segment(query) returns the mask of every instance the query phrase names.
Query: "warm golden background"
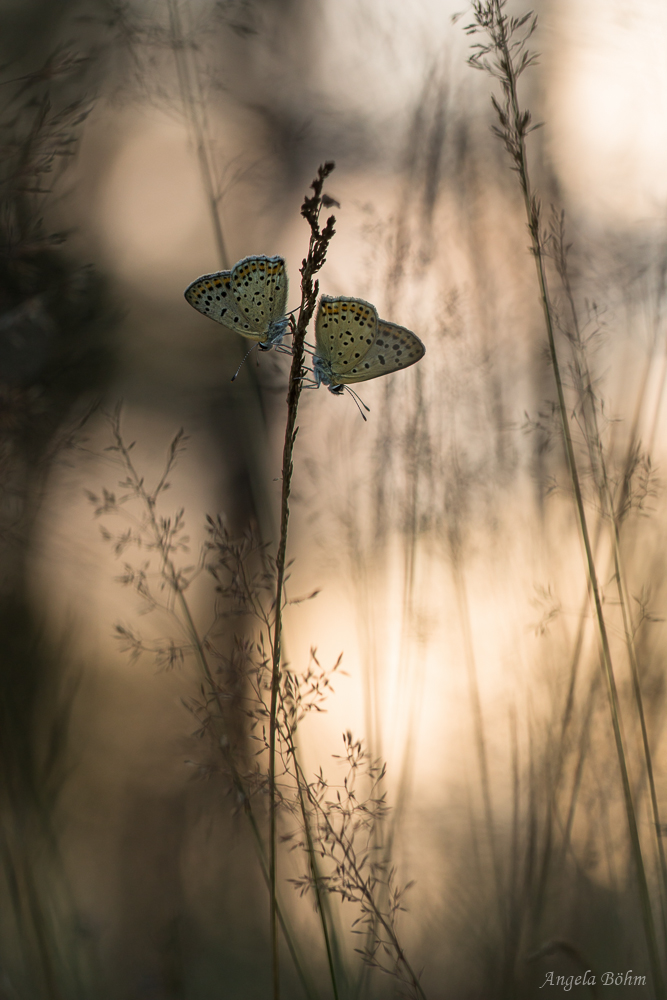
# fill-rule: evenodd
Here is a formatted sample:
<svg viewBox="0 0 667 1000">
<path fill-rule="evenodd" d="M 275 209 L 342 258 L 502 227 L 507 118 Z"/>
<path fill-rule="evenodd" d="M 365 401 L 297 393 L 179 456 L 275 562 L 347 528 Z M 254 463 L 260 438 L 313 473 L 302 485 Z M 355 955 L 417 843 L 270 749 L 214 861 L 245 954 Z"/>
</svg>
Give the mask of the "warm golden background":
<svg viewBox="0 0 667 1000">
<path fill-rule="evenodd" d="M 133 662 L 112 634 L 118 621 L 150 638 L 169 635 L 170 621 L 143 614 L 138 594 L 116 582 L 126 559 L 141 563 L 143 552 L 114 557 L 84 491 L 118 490 L 106 413 L 121 400 L 123 429 L 148 482 L 159 478 L 170 439 L 182 425 L 191 439 L 175 470 L 162 512 L 184 508 L 195 559 L 207 513 L 222 513 L 235 533 L 255 522 L 268 542 L 276 539 L 287 361 L 272 354 L 251 358 L 231 385 L 245 345 L 188 307 L 182 290 L 195 277 L 256 253 L 286 257 L 294 308 L 308 231 L 298 209 L 320 162 L 337 161 L 326 190 L 338 201 L 336 235 L 320 278 L 323 292 L 369 299 L 382 316 L 416 331 L 428 350 L 419 366 L 361 387 L 372 414 L 364 424 L 351 400 L 307 389 L 300 412 L 290 546 L 294 597 L 320 589 L 317 599 L 288 609 L 286 643 L 293 668 L 305 669 L 312 646 L 324 665 L 345 657 L 326 713 L 308 719 L 301 734 L 306 767 L 333 775 L 347 728 L 386 761 L 394 860 L 400 881 L 415 880 L 399 924 L 430 998 L 534 998 L 548 971 L 649 971 L 581 548 L 559 432 L 538 292 L 520 195 L 505 152 L 491 133 L 490 77 L 468 68 L 470 11 L 456 0 L 98 0 L 4 0 L 0 5 L 0 796 L 0 999 L 5 1000 L 250 1000 L 269 996 L 268 902 L 244 822 L 221 779 L 198 780 L 201 749 L 182 701 L 197 695 L 199 680 L 194 664 L 159 670 L 148 655 Z M 665 518 L 663 512 L 667 163 L 667 7 L 657 0 L 541 0 L 535 44 L 540 62 L 522 78 L 522 98 L 544 125 L 530 140 L 530 163 L 544 206 L 565 210 L 572 282 L 591 368 L 606 459 L 615 487 L 638 456 L 621 537 L 659 802 L 667 816 L 665 752 Z M 615 651 L 628 754 L 659 929 L 664 930 L 658 863 L 608 539 L 603 525 L 596 552 Z M 286 886 L 285 895 L 323 998 L 330 996 L 312 905 Z M 347 909 L 340 908 L 350 1000 L 396 996 L 391 978 L 360 975 Z M 202 624 L 211 613 L 212 588 L 203 580 L 192 597 Z M 593 475 L 583 472 L 590 523 L 601 523 Z M 586 470 L 586 434 L 572 393 L 572 428 Z M 652 996 L 648 987 L 603 990 L 605 997 Z M 285 956 L 286 997 L 302 996 Z M 301 873 L 303 861 L 285 852 L 283 874 Z M 560 338 L 566 382 L 572 384 L 567 338 Z"/>
</svg>

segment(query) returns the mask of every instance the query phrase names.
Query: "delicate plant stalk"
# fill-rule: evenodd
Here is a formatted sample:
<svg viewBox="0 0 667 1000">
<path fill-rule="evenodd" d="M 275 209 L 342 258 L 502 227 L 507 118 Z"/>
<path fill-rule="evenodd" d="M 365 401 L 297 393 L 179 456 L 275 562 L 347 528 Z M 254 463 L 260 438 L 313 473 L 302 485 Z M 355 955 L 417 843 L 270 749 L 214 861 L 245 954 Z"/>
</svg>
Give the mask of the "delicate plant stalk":
<svg viewBox="0 0 667 1000">
<path fill-rule="evenodd" d="M 221 269 L 229 269 L 230 261 L 224 237 L 220 215 L 219 195 L 216 191 L 216 183 L 208 149 L 206 116 L 196 66 L 191 66 L 188 57 L 188 50 L 184 39 L 178 6 L 178 0 L 167 0 L 169 16 L 179 87 L 187 118 L 191 124 L 195 148 L 199 162 L 202 180 L 211 218 Z"/>
<path fill-rule="evenodd" d="M 464 646 L 464 657 L 467 669 L 470 704 L 473 720 L 474 735 L 480 775 L 487 839 L 493 867 L 497 902 L 501 927 L 504 921 L 503 896 L 503 882 L 500 863 L 498 856 L 488 763 L 486 740 L 473 639 L 467 590 L 460 559 L 460 538 L 453 534 L 450 540 L 450 557 L 459 618 Z"/>
<path fill-rule="evenodd" d="M 570 795 L 568 810 L 560 847 L 560 856 L 564 859 L 570 848 L 571 837 L 575 813 L 582 779 L 584 762 L 589 748 L 591 724 L 595 699 L 599 682 L 599 674 L 596 672 L 590 684 L 580 731 L 578 755 Z"/>
<path fill-rule="evenodd" d="M 420 638 L 415 658 L 411 640 L 415 629 L 419 600 L 417 591 L 420 545 L 419 517 L 420 513 L 420 485 L 430 462 L 424 446 L 427 432 L 425 403 L 421 371 L 418 367 L 415 372 L 415 407 L 404 438 L 408 444 L 405 455 L 409 471 L 410 488 L 407 496 L 403 553 L 403 601 L 400 640 L 398 689 L 403 712 L 408 718 L 403 738 L 403 755 L 391 817 L 385 839 L 385 857 L 389 861 L 409 800 L 409 792 L 413 778 L 417 720 L 423 694 L 425 669 L 424 640 Z M 396 713 L 396 723 L 400 718 L 400 713 Z"/>
<path fill-rule="evenodd" d="M 643 750 L 650 795 L 654 834 L 657 845 L 662 887 L 661 904 L 664 923 L 667 894 L 667 863 L 661 830 L 662 826 L 655 782 L 653 765 L 643 700 L 626 577 L 621 553 L 619 520 L 609 479 L 599 426 L 596 400 L 593 393 L 591 376 L 582 342 L 577 311 L 567 268 L 566 249 L 564 244 L 561 215 L 561 227 L 557 235 L 556 264 L 568 302 L 573 325 L 575 356 L 575 372 L 585 404 L 588 398 L 590 415 L 585 413 L 583 418 L 591 423 L 586 435 L 593 469 L 598 465 L 600 474 L 598 486 L 602 509 L 611 525 L 614 574 L 622 616 L 624 635 L 631 671 L 634 697 L 641 728 Z"/>
<path fill-rule="evenodd" d="M 571 659 L 568 687 L 558 735 L 556 758 L 550 777 L 548 797 L 548 822 L 540 869 L 538 876 L 534 911 L 538 920 L 541 914 L 547 887 L 550 867 L 553 855 L 553 823 L 558 820 L 558 796 L 565 773 L 568 731 L 573 722 L 573 715 L 575 700 L 575 691 L 583 645 L 588 610 L 591 602 L 590 582 L 587 581 L 586 593 L 582 602 L 583 607 L 578 616 L 578 627 Z M 572 792 L 568 824 L 560 849 L 560 856 L 565 858 L 569 845 L 569 834 L 576 804 L 576 794 Z M 580 777 L 583 770 L 585 750 L 581 749 L 577 766 L 577 773 Z M 601 525 L 599 521 L 594 542 L 594 551 L 596 551 L 601 532 Z M 592 708 L 592 697 L 589 701 L 589 715 Z M 575 788 L 578 784 L 578 778 L 575 778 Z"/>
<path fill-rule="evenodd" d="M 652 423 L 648 438 L 648 453 L 651 454 L 657 431 L 659 419 L 667 381 L 667 348 L 663 345 L 664 355 L 658 382 L 658 389 L 657 398 L 655 403 Z M 636 433 L 631 435 L 630 444 L 630 450 L 637 436 Z"/>
<path fill-rule="evenodd" d="M 120 433 L 120 413 L 117 409 L 111 419 L 111 425 L 117 448 L 133 481 L 134 488 L 148 511 L 150 527 L 162 560 L 162 566 L 180 607 L 185 624 L 185 628 L 198 664 L 222 715 L 224 706 L 219 689 L 212 674 L 202 639 L 192 616 L 177 569 L 164 544 L 164 538 L 157 520 L 155 494 L 149 494 L 133 464 L 130 452 Z M 229 768 L 234 786 L 243 805 L 244 814 L 250 825 L 261 870 L 272 900 L 272 909 L 281 928 L 291 957 L 305 993 L 309 1000 L 317 1000 L 318 995 L 308 980 L 302 961 L 298 953 L 290 927 L 272 887 L 264 844 L 243 779 L 228 748 L 222 748 Z"/>
<path fill-rule="evenodd" d="M 535 29 L 537 19 L 530 13 L 512 21 L 503 12 L 506 0 L 490 0 L 473 4 L 477 24 L 471 27 L 471 31 L 486 30 L 491 40 L 491 45 L 478 47 L 478 53 L 471 58 L 472 65 L 487 70 L 500 80 L 505 98 L 504 108 L 493 96 L 493 102 L 501 127 L 494 130 L 504 143 L 512 158 L 522 191 L 534 257 L 558 402 L 558 406 L 568 467 L 575 497 L 575 502 L 600 640 L 603 670 L 606 679 L 613 730 L 620 770 L 631 844 L 636 870 L 645 934 L 656 995 L 661 998 L 665 997 L 664 985 L 647 877 L 643 859 L 622 734 L 619 702 L 599 584 L 589 534 L 580 481 L 569 423 L 559 362 L 555 343 L 553 314 L 547 283 L 544 250 L 540 230 L 540 203 L 531 188 L 525 145 L 526 135 L 533 130 L 530 113 L 520 107 L 517 89 L 517 77 L 536 59 L 524 50 L 525 42 Z M 511 36 L 520 31 L 528 21 L 530 25 L 521 41 Z M 498 61 L 493 66 L 483 57 L 493 50 Z"/>
<path fill-rule="evenodd" d="M 301 280 L 302 297 L 297 320 L 293 327 L 292 358 L 287 396 L 287 414 L 283 453 L 280 534 L 276 563 L 276 588 L 273 632 L 269 748 L 270 852 L 269 870 L 271 903 L 270 907 L 273 999 L 280 1000 L 279 960 L 277 930 L 277 915 L 276 760 L 276 745 L 278 696 L 280 688 L 284 591 L 289 514 L 289 502 L 293 470 L 293 453 L 298 428 L 296 424 L 299 401 L 303 385 L 304 342 L 307 327 L 314 313 L 319 287 L 314 277 L 324 263 L 329 243 L 334 234 L 334 216 L 328 219 L 324 229 L 319 229 L 319 216 L 322 206 L 322 193 L 324 181 L 335 165 L 330 161 L 319 168 L 317 178 L 312 182 L 313 196 L 305 198 L 301 211 L 311 228 L 308 256 L 302 261 Z"/>
<path fill-rule="evenodd" d="M 300 809 L 306 840 L 306 844 L 318 911 L 324 939 L 331 981 L 335 1000 L 339 1000 L 339 992 L 331 939 L 327 919 L 327 908 L 326 897 L 322 884 L 311 827 L 311 821 L 306 802 L 307 794 L 307 781 L 304 775 L 298 756 L 291 727 L 286 725 L 284 735 L 287 747 L 293 762 Z"/>
<path fill-rule="evenodd" d="M 189 123 L 212 227 L 220 269 L 229 270 L 233 263 L 224 234 L 221 207 L 222 192 L 216 171 L 206 110 L 205 96 L 202 91 L 195 53 L 185 39 L 179 9 L 179 0 L 167 0 L 171 35 L 180 93 L 186 118 Z M 247 469 L 250 479 L 255 511 L 263 539 L 275 537 L 275 529 L 267 496 L 265 470 L 267 466 L 266 428 L 262 413 L 259 387 L 252 366 L 247 366 L 246 371 L 253 390 L 249 398 L 236 394 L 232 398 L 237 412 L 237 422 L 245 429 L 244 440 Z"/>
<path fill-rule="evenodd" d="M 522 811 L 522 785 L 520 775 L 520 755 L 516 708 L 511 704 L 508 717 L 511 754 L 512 800 L 511 846 L 511 862 L 508 880 L 509 886 L 509 901 L 506 938 L 504 952 L 503 989 L 507 993 L 507 984 L 514 967 L 521 926 L 521 909 L 518 904 L 521 883 L 520 874 L 520 860 L 522 856 L 520 830 L 520 822 Z"/>
<path fill-rule="evenodd" d="M 393 927 L 377 904 L 370 887 L 370 883 L 360 869 L 354 856 L 349 847 L 339 838 L 327 812 L 314 794 L 312 788 L 306 783 L 306 788 L 311 805 L 321 818 L 331 839 L 340 845 L 343 851 L 345 858 L 344 864 L 354 876 L 358 887 L 359 887 L 376 923 L 382 927 L 388 938 L 394 953 L 398 965 L 402 966 L 415 993 L 422 1000 L 428 1000 L 419 980 L 404 952 Z"/>
</svg>

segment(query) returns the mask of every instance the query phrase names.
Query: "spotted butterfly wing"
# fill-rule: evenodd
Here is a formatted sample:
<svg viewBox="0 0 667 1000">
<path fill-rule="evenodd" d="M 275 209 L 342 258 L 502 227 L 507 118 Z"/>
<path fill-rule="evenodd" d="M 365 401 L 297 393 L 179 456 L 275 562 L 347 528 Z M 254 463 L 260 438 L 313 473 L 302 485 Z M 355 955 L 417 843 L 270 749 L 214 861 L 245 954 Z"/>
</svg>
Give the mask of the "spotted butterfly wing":
<svg viewBox="0 0 667 1000">
<path fill-rule="evenodd" d="M 223 271 L 201 276 L 189 285 L 184 294 L 187 301 L 198 311 L 234 331 L 267 347 L 280 342 L 287 328 L 286 307 L 288 286 L 285 262 L 282 257 L 252 256 L 239 261 L 230 271 Z"/>
<path fill-rule="evenodd" d="M 424 356 L 425 347 L 413 333 L 405 328 L 379 319 L 374 306 L 362 300 L 343 297 L 332 298 L 324 296 L 321 301 L 316 320 L 316 353 L 314 361 L 314 372 L 317 383 L 327 385 L 330 389 L 371 379 L 403 369 L 417 362 Z"/>
</svg>

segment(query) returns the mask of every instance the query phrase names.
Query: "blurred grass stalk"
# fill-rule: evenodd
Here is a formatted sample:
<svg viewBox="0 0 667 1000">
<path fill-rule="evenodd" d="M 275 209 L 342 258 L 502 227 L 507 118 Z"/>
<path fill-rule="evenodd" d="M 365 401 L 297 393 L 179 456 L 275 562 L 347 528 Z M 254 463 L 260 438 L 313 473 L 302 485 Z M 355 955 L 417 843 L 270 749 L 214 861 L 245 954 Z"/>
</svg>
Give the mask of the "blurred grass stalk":
<svg viewBox="0 0 667 1000">
<path fill-rule="evenodd" d="M 172 44 L 177 73 L 178 82 L 186 118 L 190 125 L 218 253 L 220 268 L 226 270 L 230 269 L 231 263 L 224 235 L 220 210 L 220 187 L 211 150 L 205 100 L 202 91 L 197 64 L 183 31 L 178 0 L 167 0 Z"/>
<path fill-rule="evenodd" d="M 220 173 L 216 168 L 205 96 L 201 81 L 201 72 L 196 56 L 196 47 L 183 26 L 179 0 L 167 0 L 170 42 L 173 52 L 181 101 L 196 155 L 217 251 L 219 269 L 229 270 L 232 264 L 221 213 L 222 191 Z M 250 385 L 250 393 L 236 391 L 232 397 L 237 417 L 237 423 L 243 434 L 253 502 L 262 537 L 267 540 L 275 537 L 274 519 L 266 489 L 266 472 L 268 465 L 266 426 L 261 398 L 261 391 L 253 366 L 245 365 L 245 373 Z M 230 344 L 237 362 L 242 360 L 242 343 Z M 186 20 L 190 17 L 189 2 L 184 7 Z"/>
<path fill-rule="evenodd" d="M 564 216 L 562 212 L 552 230 L 555 265 L 565 291 L 571 314 L 571 330 L 566 331 L 572 347 L 576 388 L 582 404 L 586 443 L 600 499 L 600 510 L 610 525 L 613 557 L 613 575 L 622 616 L 624 638 L 631 670 L 633 693 L 641 729 L 642 745 L 649 788 L 652 816 L 661 880 L 661 908 L 663 935 L 667 938 L 666 904 L 667 900 L 667 868 L 663 840 L 660 832 L 662 828 L 651 752 L 641 687 L 635 639 L 637 626 L 632 619 L 626 571 L 621 551 L 620 528 L 624 516 L 627 512 L 633 461 L 637 449 L 631 439 L 631 447 L 626 458 L 618 502 L 611 483 L 598 418 L 598 402 L 595 395 L 569 275 L 564 230 Z"/>
<path fill-rule="evenodd" d="M 530 111 L 521 107 L 518 96 L 518 79 L 538 58 L 527 46 L 538 22 L 532 11 L 515 18 L 504 13 L 507 0 L 479 0 L 473 4 L 475 22 L 466 29 L 469 34 L 485 33 L 489 42 L 474 44 L 469 64 L 488 73 L 500 82 L 503 94 L 502 104 L 493 94 L 492 101 L 499 123 L 493 130 L 509 153 L 521 187 L 538 279 L 568 469 L 574 494 L 578 521 L 584 548 L 588 578 L 598 630 L 603 670 L 606 681 L 614 738 L 619 764 L 632 853 L 634 859 L 647 948 L 656 995 L 661 1000 L 665 997 L 665 986 L 648 881 L 631 787 L 618 692 L 593 547 L 591 543 L 578 466 L 574 448 L 555 337 L 556 321 L 548 287 L 546 265 L 549 237 L 543 232 L 540 201 L 532 189 L 526 153 L 526 137 L 539 126 L 532 124 Z M 643 746 L 654 817 L 659 815 L 631 626 L 627 606 L 627 591 L 620 559 L 618 523 L 605 465 L 587 368 L 579 367 L 580 385 L 589 402 L 588 415 L 585 419 L 585 431 L 593 467 L 599 467 L 598 485 L 603 509 L 611 523 L 615 573 L 633 679 L 633 687 L 642 730 Z M 557 267 L 573 306 L 565 265 L 566 254 L 561 230 Z M 663 880 L 665 876 L 664 851 L 660 842 L 660 826 L 653 823 L 653 833 L 657 839 Z M 574 339 L 580 359 L 583 352 L 574 310 Z"/>
</svg>

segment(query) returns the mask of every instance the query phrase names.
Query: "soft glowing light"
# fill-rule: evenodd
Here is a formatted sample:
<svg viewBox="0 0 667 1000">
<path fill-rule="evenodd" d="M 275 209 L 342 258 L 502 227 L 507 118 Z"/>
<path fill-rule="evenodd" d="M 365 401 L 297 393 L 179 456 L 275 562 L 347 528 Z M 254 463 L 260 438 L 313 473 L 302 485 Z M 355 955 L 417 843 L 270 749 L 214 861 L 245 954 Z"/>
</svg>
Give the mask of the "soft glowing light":
<svg viewBox="0 0 667 1000">
<path fill-rule="evenodd" d="M 554 64 L 547 86 L 548 95 L 546 112 L 548 143 L 560 180 L 579 209 L 600 220 L 632 221 L 640 217 L 663 215 L 667 196 L 667 175 L 663 167 L 667 154 L 667 71 L 663 57 L 667 41 L 667 8 L 656 0 L 632 5 L 620 0 L 589 0 L 588 4 L 566 3 L 558 6 L 555 24 L 557 39 L 552 48 Z"/>
<path fill-rule="evenodd" d="M 160 292 L 176 283 L 182 284 L 189 271 L 193 257 L 202 255 L 196 251 L 203 244 L 211 261 L 216 259 L 206 205 L 196 159 L 191 149 L 186 126 L 156 115 L 129 129 L 103 181 L 98 217 L 95 221 L 114 270 L 129 282 L 141 288 L 144 294 Z"/>
</svg>

